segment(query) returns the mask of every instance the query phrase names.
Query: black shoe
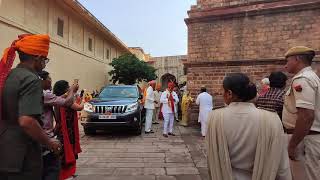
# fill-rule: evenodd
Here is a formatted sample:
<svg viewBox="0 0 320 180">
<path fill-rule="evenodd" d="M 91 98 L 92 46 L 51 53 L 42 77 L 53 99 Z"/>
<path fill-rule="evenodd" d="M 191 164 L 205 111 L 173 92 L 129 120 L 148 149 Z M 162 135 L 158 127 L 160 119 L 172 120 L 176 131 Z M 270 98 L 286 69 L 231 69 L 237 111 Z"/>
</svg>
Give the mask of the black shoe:
<svg viewBox="0 0 320 180">
<path fill-rule="evenodd" d="M 177 136 L 173 133 L 168 133 L 168 135 L 175 136 Z"/>
<path fill-rule="evenodd" d="M 168 135 L 167 134 L 163 134 L 164 137 L 168 138 Z"/>
<path fill-rule="evenodd" d="M 148 131 L 150 132 L 145 131 L 145 134 L 155 133 L 154 132 L 153 130 Z"/>
<path fill-rule="evenodd" d="M 154 122 L 151 124 L 160 124 L 158 122 Z"/>
</svg>

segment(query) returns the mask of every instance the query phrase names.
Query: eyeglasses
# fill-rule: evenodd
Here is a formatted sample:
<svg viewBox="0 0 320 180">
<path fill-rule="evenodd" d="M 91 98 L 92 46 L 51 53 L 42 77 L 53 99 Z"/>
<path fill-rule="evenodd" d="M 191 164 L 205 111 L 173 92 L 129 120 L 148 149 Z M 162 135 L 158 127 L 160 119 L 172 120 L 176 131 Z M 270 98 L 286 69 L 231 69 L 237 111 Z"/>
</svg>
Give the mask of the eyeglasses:
<svg viewBox="0 0 320 180">
<path fill-rule="evenodd" d="M 40 56 L 37 56 L 37 58 L 40 62 L 41 60 L 41 63 L 48 64 L 50 60 L 49 58 Z"/>
<path fill-rule="evenodd" d="M 41 59 L 42 61 L 43 62 L 46 64 L 48 64 L 50 60 L 49 58 L 45 58 Z"/>
</svg>

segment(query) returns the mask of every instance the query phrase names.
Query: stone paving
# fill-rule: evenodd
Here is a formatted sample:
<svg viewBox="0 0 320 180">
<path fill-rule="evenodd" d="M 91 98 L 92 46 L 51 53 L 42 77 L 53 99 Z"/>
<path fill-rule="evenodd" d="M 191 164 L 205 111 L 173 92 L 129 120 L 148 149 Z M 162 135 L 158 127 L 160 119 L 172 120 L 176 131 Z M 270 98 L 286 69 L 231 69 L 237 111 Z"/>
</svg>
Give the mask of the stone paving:
<svg viewBox="0 0 320 180">
<path fill-rule="evenodd" d="M 81 143 L 83 152 L 81 153 L 77 163 L 77 176 L 76 180 L 85 180 L 89 179 L 96 180 L 207 180 L 208 178 L 206 158 L 204 150 L 204 140 L 200 135 L 200 131 L 196 128 L 177 126 L 175 128 L 175 132 L 177 136 L 166 138 L 162 136 L 162 124 L 153 125 L 154 134 L 143 134 L 139 136 L 124 132 L 108 133 L 99 133 L 94 136 L 86 136 L 82 134 Z"/>
<path fill-rule="evenodd" d="M 81 138 L 82 152 L 77 162 L 77 175 L 76 180 L 208 180 L 208 173 L 204 143 L 204 139 L 200 135 L 200 128 L 176 126 L 175 131 L 177 136 L 166 138 L 162 136 L 162 124 L 153 125 L 154 134 L 143 134 L 139 136 L 134 135 L 125 131 L 120 131 L 112 133 L 99 133 L 94 136 L 85 136 L 81 131 Z M 292 171 L 295 175 L 294 179 L 304 179 L 306 176 L 303 170 L 301 163 L 296 162 L 292 164 Z"/>
</svg>

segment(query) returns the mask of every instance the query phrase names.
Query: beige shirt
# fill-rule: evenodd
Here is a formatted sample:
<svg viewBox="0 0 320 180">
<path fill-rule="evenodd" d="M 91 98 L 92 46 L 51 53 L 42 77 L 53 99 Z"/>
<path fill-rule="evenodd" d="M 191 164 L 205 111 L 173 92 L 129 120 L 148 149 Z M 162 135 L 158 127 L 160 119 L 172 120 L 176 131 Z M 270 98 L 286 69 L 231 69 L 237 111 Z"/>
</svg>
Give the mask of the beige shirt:
<svg viewBox="0 0 320 180">
<path fill-rule="evenodd" d="M 286 94 L 285 99 L 282 117 L 283 122 L 284 126 L 288 129 L 294 129 L 296 124 L 297 116 L 297 108 L 303 108 L 307 109 L 314 110 L 315 118 L 311 130 L 320 132 L 320 79 L 310 67 L 307 67 L 303 69 L 293 77 L 291 84 Z M 298 86 L 301 86 L 301 89 L 299 90 Z"/>
<path fill-rule="evenodd" d="M 154 91 L 154 97 L 155 101 L 159 102 L 156 104 L 155 102 L 155 108 L 159 108 L 160 106 L 160 98 L 162 93 L 159 91 Z"/>
</svg>

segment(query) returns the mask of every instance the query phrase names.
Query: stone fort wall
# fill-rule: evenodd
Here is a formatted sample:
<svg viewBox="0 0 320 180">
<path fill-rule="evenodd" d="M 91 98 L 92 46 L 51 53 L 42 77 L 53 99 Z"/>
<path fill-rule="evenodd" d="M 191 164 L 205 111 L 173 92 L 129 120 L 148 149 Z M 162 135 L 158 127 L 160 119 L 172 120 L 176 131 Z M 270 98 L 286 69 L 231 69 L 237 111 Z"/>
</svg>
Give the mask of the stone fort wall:
<svg viewBox="0 0 320 180">
<path fill-rule="evenodd" d="M 285 62 L 283 58 L 284 53 L 292 46 L 301 45 L 312 47 L 318 51 L 320 50 L 320 0 L 276 0 L 272 1 L 258 0 L 198 0 L 196 6 L 192 6 L 191 10 L 188 12 L 189 16 L 185 21 L 188 27 L 188 59 L 185 64 L 187 71 L 188 88 L 194 97 L 198 94 L 200 88 L 203 84 L 208 87 L 210 93 L 215 95 L 215 106 L 223 105 L 222 98 L 222 80 L 228 73 L 241 72 L 248 74 L 253 82 L 257 83 L 263 78 L 269 75 L 271 71 L 280 70 L 284 71 L 283 66 Z M 191 115 L 193 119 L 197 119 L 197 107 L 193 107 Z"/>
<path fill-rule="evenodd" d="M 197 3 L 199 7 L 203 9 L 214 8 L 228 6 L 238 6 L 243 5 L 254 4 L 258 3 L 265 2 L 280 1 L 278 0 L 197 0 Z"/>
</svg>

